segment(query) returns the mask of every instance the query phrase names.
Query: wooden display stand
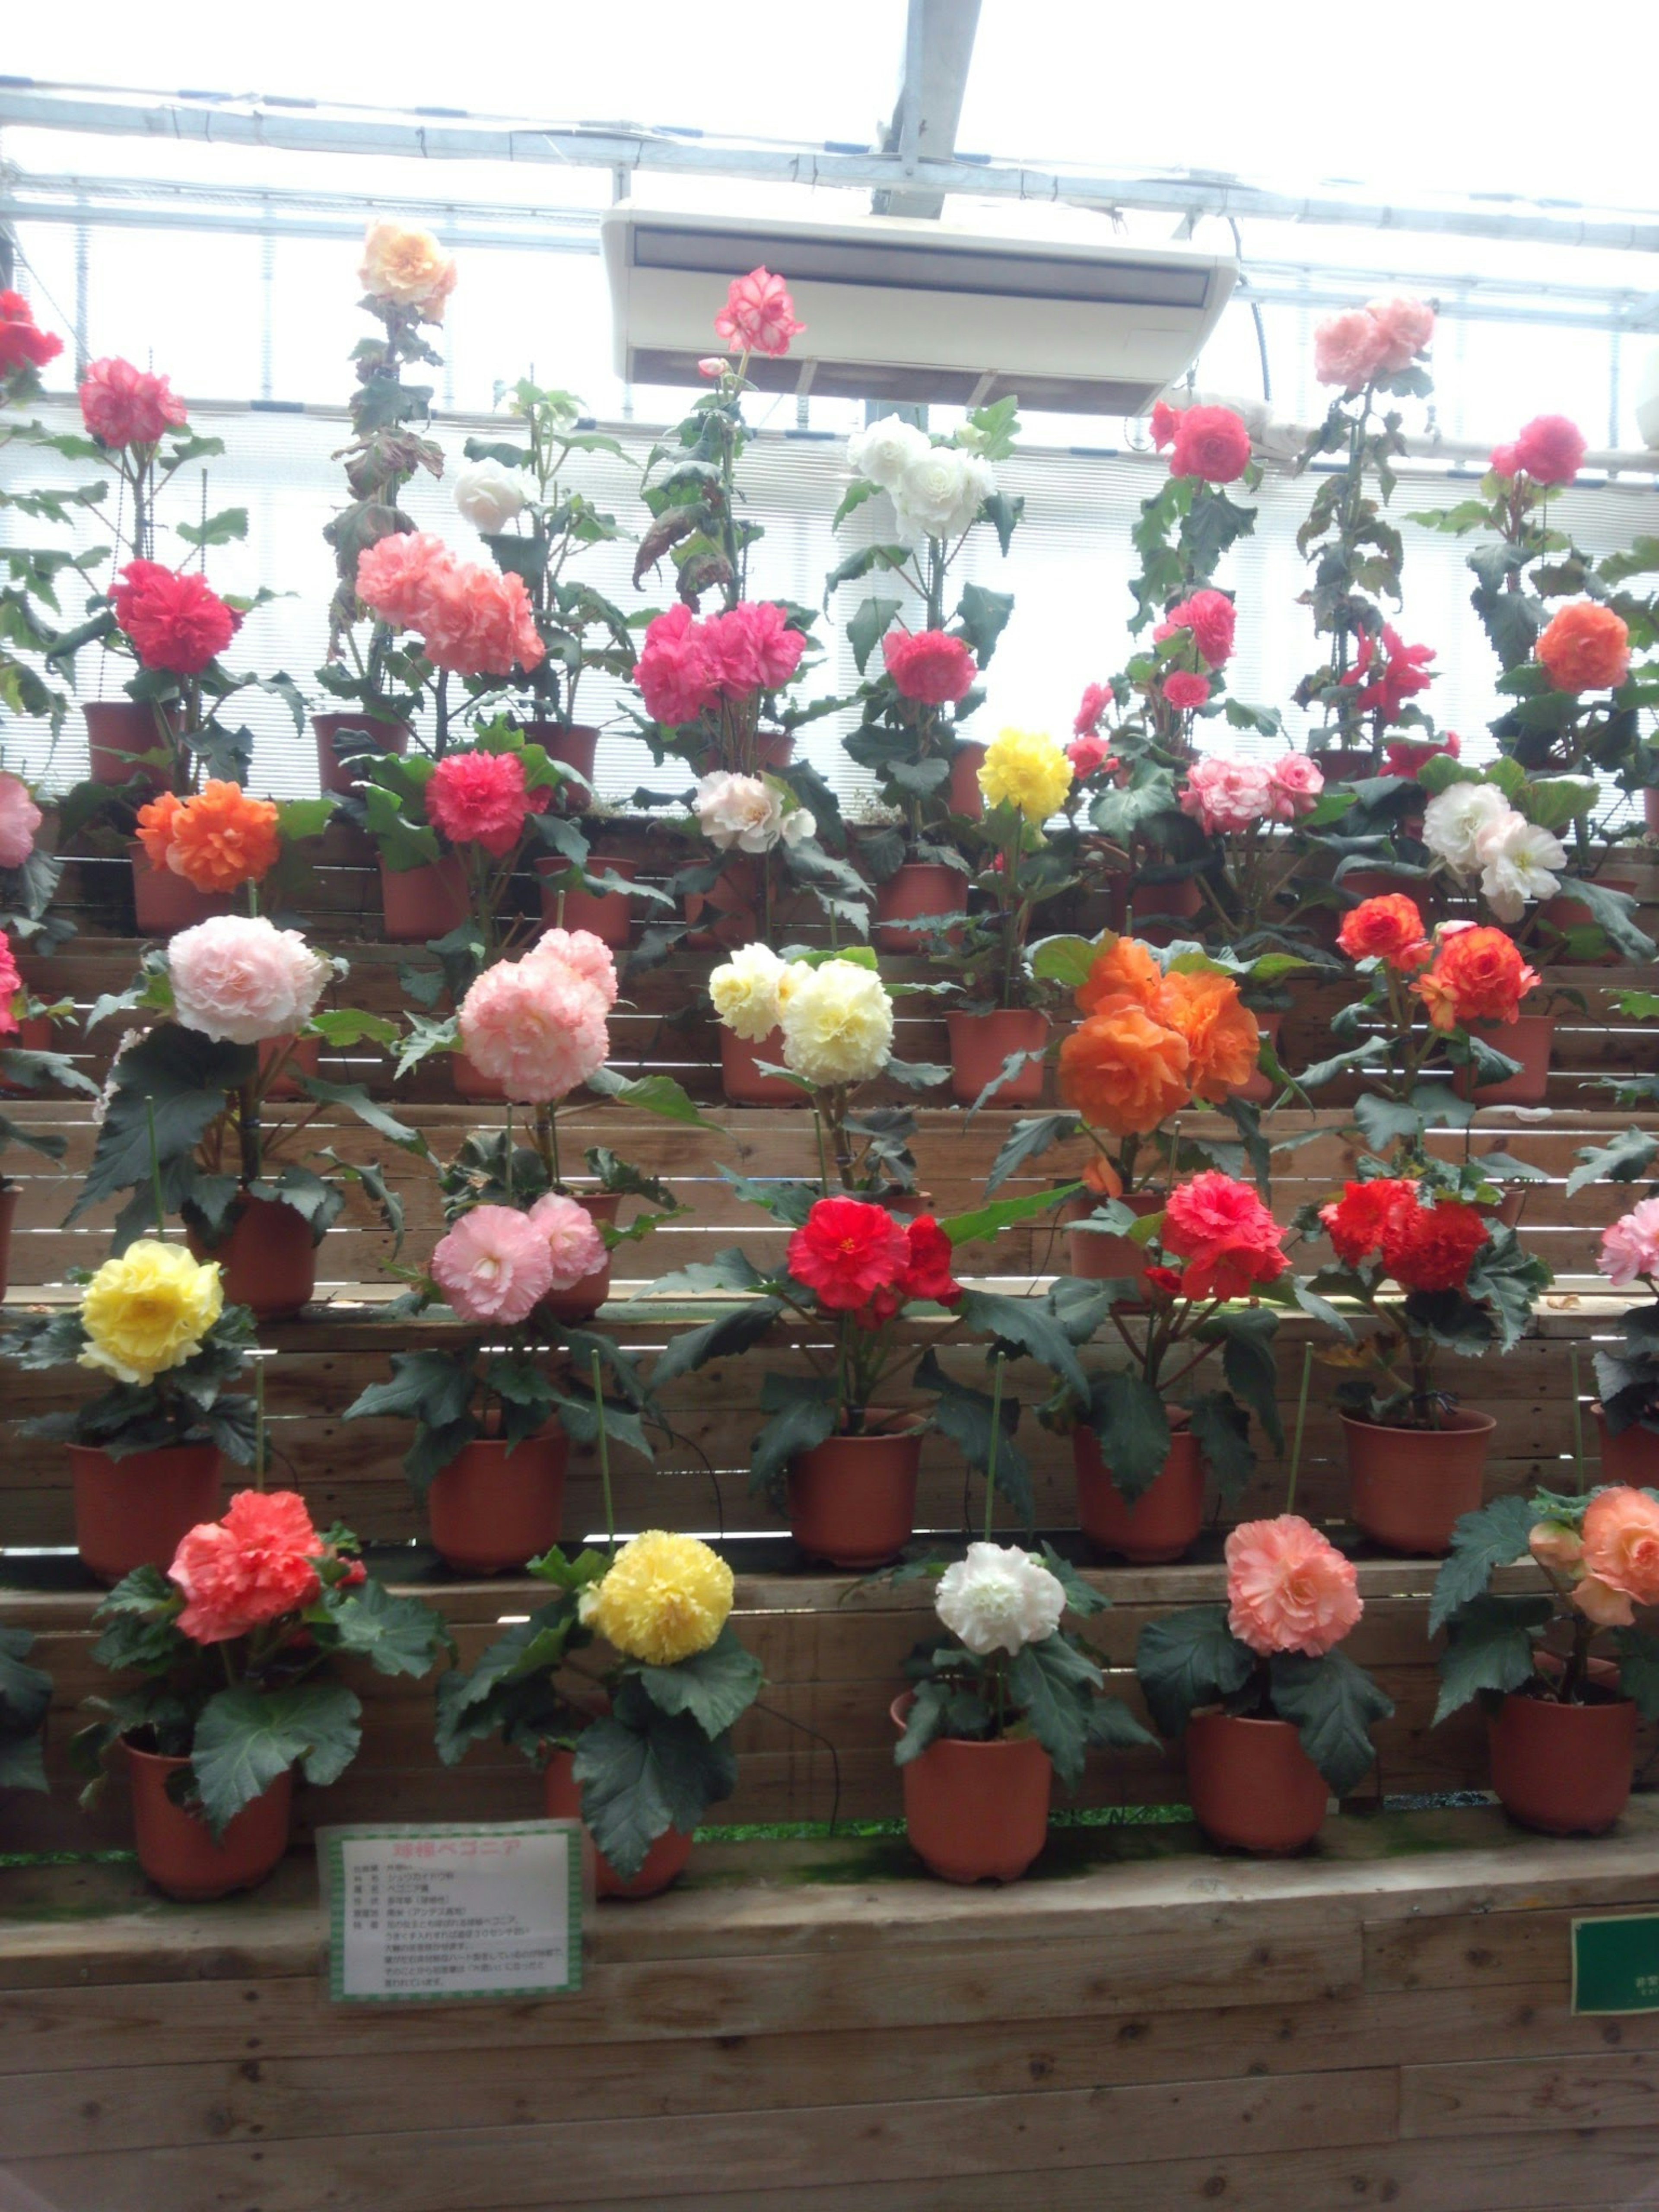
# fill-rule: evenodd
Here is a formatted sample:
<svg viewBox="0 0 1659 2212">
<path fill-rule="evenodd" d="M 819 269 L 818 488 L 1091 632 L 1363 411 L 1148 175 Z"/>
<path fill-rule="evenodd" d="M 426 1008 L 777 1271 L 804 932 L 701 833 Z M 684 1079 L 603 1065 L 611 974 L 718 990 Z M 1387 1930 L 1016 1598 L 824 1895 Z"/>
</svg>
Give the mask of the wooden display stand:
<svg viewBox="0 0 1659 2212">
<path fill-rule="evenodd" d="M 205 1908 L 163 1905 L 125 1868 L 0 1873 L 0 2166 L 61 2212 L 308 2212 L 319 2204 L 425 2212 L 588 2212 L 602 2206 L 702 2212 L 1119 2212 L 1142 2207 L 1306 2212 L 1361 2204 L 1413 2212 L 1601 2212 L 1644 2201 L 1659 2158 L 1651 2085 L 1659 2017 L 1575 2018 L 1569 2008 L 1571 1918 L 1659 1907 L 1659 1812 L 1638 1801 L 1613 1836 L 1585 1844 L 1528 1838 L 1488 1810 L 1334 1820 L 1310 1856 L 1267 1863 L 1205 1856 L 1191 1831 L 1126 1828 L 1062 1832 L 1022 1885 L 959 1892 L 915 1877 L 903 1844 L 737 1844 L 702 1849 L 687 1886 L 646 1906 L 610 1905 L 599 1912 L 583 1994 L 568 1999 L 369 2010 L 330 2008 L 320 1984 L 321 1923 L 311 1864 L 296 1857 L 257 1896 Z"/>
</svg>

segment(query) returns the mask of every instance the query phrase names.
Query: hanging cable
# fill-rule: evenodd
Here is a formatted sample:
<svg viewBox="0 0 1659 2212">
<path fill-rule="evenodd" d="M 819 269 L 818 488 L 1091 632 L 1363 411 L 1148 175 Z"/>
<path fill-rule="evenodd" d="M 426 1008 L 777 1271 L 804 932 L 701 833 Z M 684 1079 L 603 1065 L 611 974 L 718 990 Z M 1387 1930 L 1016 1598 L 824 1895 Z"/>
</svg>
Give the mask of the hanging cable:
<svg viewBox="0 0 1659 2212">
<path fill-rule="evenodd" d="M 1270 406 L 1272 399 L 1272 383 L 1263 315 L 1260 302 L 1252 293 L 1249 301 L 1256 334 L 1261 374 L 1263 402 Z M 1240 282 L 1248 293 L 1251 292 L 1249 281 L 1243 271 L 1243 252 L 1239 226 L 1236 219 L 1230 216 L 1225 218 L 1232 236 L 1236 256 L 1240 264 Z"/>
</svg>

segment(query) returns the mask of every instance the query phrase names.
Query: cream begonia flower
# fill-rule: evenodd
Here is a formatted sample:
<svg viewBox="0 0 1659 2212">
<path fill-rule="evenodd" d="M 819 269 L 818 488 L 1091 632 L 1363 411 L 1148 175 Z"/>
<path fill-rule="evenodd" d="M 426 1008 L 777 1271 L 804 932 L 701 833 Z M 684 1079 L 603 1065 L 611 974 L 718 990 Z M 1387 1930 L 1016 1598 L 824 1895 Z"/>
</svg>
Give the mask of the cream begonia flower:
<svg viewBox="0 0 1659 2212">
<path fill-rule="evenodd" d="M 710 994 L 718 1019 L 737 1036 L 752 1043 L 763 1041 L 779 1025 L 779 985 L 787 964 L 769 947 L 757 942 L 738 947 L 721 966 L 714 969 L 709 978 Z"/>
<path fill-rule="evenodd" d="M 894 1022 L 892 1004 L 877 972 L 859 963 L 836 958 L 813 969 L 797 963 L 778 995 L 785 1066 L 820 1090 L 860 1083 L 878 1075 L 890 1058 Z"/>
</svg>

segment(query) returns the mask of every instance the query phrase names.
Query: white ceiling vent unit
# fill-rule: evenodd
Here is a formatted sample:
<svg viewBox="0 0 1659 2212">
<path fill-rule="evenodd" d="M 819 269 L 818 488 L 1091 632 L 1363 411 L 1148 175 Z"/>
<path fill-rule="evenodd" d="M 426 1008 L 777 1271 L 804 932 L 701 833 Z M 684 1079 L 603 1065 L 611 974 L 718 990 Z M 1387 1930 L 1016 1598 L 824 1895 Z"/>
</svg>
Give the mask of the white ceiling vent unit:
<svg viewBox="0 0 1659 2212">
<path fill-rule="evenodd" d="M 611 296 L 617 372 L 631 383 L 672 385 L 697 382 L 696 362 L 720 347 L 712 327 L 731 279 L 762 264 L 785 276 L 805 331 L 785 359 L 751 358 L 749 375 L 762 388 L 892 402 L 978 404 L 1012 393 L 1033 410 L 1137 415 L 1188 368 L 1217 322 L 1237 276 L 1234 261 L 1173 244 L 1154 248 L 1037 242 L 969 234 L 939 222 L 870 216 L 765 222 L 653 210 L 622 203 L 600 218 Z"/>
</svg>

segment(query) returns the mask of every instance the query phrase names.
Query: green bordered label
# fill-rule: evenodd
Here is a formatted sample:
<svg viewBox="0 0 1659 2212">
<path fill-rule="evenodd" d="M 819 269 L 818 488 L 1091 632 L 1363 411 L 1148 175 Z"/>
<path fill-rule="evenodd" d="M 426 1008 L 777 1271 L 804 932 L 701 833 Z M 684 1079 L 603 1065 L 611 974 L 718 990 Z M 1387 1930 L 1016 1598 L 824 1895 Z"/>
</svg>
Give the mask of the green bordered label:
<svg viewBox="0 0 1659 2212">
<path fill-rule="evenodd" d="M 1571 1925 L 1572 1956 L 1572 2012 L 1577 2014 L 1623 2014 L 1659 2011 L 1659 1914 L 1641 1913 L 1575 1919 Z"/>
<path fill-rule="evenodd" d="M 358 1826 L 325 1828 L 318 1835 L 319 1869 L 329 1918 L 328 1996 L 336 2002 L 409 2003 L 574 1994 L 581 1988 L 584 1883 L 580 1826 L 574 1820 L 516 1823 Z"/>
</svg>

